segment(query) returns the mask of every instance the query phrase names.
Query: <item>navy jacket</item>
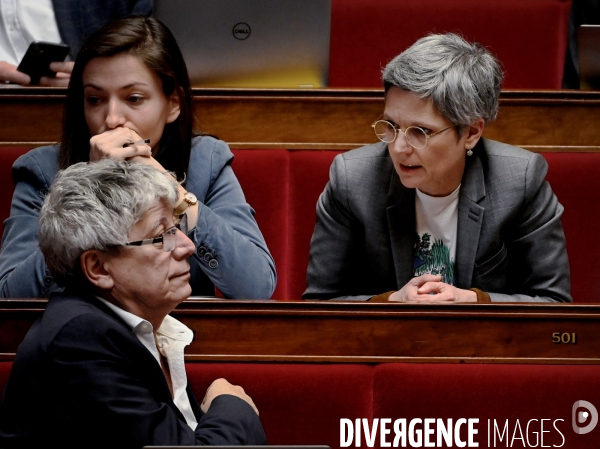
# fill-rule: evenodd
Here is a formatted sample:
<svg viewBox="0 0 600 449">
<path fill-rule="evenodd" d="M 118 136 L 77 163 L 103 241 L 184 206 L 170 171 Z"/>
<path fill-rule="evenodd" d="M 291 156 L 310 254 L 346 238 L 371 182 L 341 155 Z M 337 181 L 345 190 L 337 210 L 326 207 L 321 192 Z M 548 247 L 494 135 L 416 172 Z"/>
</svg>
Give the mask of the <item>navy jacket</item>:
<svg viewBox="0 0 600 449">
<path fill-rule="evenodd" d="M 164 375 L 157 361 L 123 321 L 97 299 L 80 293 L 57 293 L 50 298 L 44 314 L 31 328 L 18 350 L 0 409 L 0 447 L 139 448 L 145 445 L 212 445 L 267 444 L 259 418 L 250 405 L 236 396 L 224 395 L 216 397 L 207 413 L 203 414 L 188 383 L 188 395 L 199 424 L 194 433 L 188 425 L 173 401 Z"/>
</svg>

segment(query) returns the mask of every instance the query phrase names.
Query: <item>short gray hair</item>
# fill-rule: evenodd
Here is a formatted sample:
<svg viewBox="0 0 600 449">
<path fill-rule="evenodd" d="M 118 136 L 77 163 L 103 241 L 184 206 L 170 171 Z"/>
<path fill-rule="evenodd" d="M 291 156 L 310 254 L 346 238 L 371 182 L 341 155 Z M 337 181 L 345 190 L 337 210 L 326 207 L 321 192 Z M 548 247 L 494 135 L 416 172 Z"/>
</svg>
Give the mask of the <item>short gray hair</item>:
<svg viewBox="0 0 600 449">
<path fill-rule="evenodd" d="M 431 34 L 420 39 L 390 62 L 383 71 L 383 81 L 386 91 L 393 86 L 412 92 L 421 98 L 431 98 L 438 111 L 454 124 L 462 127 L 471 125 L 476 119 L 483 118 L 487 123 L 496 119 L 503 76 L 503 71 L 499 62 L 488 50 L 478 43 L 470 43 L 458 35 L 450 34 Z"/>
<path fill-rule="evenodd" d="M 39 221 L 39 243 L 47 265 L 58 283 L 64 285 L 70 281 L 77 282 L 83 280 L 79 260 L 82 253 L 87 250 L 115 251 L 114 247 L 127 243 L 129 231 L 148 209 L 159 201 L 165 201 L 174 206 L 178 198 L 177 182 L 168 175 L 149 165 L 106 158 L 94 163 L 77 163 L 58 173 L 42 206 Z"/>
</svg>

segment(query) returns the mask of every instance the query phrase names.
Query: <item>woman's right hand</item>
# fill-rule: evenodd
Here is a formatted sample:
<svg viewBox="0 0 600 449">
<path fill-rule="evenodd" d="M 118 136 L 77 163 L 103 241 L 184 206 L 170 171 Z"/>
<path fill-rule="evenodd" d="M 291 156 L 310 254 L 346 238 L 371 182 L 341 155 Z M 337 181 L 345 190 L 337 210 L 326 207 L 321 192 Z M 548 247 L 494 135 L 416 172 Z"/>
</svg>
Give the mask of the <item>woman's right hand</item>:
<svg viewBox="0 0 600 449">
<path fill-rule="evenodd" d="M 136 142 L 143 140 L 135 131 L 125 127 L 118 127 L 94 136 L 90 139 L 90 161 L 97 161 L 104 158 L 109 158 L 125 160 L 137 156 L 152 157 L 152 147 L 148 144 L 142 143 L 138 143 L 123 148 L 124 144 Z"/>
</svg>

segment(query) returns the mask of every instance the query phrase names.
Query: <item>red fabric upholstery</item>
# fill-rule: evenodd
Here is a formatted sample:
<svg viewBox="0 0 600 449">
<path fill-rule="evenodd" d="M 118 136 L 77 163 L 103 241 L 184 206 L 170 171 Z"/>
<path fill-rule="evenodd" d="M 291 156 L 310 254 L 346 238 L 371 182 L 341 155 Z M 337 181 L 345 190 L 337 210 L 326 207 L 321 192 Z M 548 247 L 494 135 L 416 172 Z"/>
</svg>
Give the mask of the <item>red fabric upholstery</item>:
<svg viewBox="0 0 600 449">
<path fill-rule="evenodd" d="M 278 274 L 278 285 L 273 296 L 277 299 L 299 299 L 305 289 L 306 271 L 311 238 L 314 229 L 317 201 L 329 178 L 329 168 L 333 159 L 341 151 L 321 151 L 307 150 L 297 151 L 275 150 L 235 150 L 234 169 L 249 203 L 256 211 L 256 219 L 275 260 Z M 600 270 L 600 260 L 593 249 L 600 246 L 600 239 L 595 229 L 600 221 L 600 201 L 595 194 L 597 187 L 597 175 L 600 171 L 600 153 L 544 153 L 549 163 L 548 180 L 565 210 L 562 220 L 564 225 L 571 270 L 573 300 L 578 303 L 596 302 L 600 294 L 600 288 L 595 281 Z M 13 187 L 11 167 L 16 158 L 29 149 L 18 147 L 0 148 L 0 180 L 2 191 L 0 198 L 0 220 L 4 221 L 9 216 Z"/>
<path fill-rule="evenodd" d="M 278 280 L 276 289 L 272 297 L 278 299 L 283 299 L 287 297 L 287 291 L 289 267 L 287 232 L 288 222 L 288 174 L 289 156 L 287 151 L 281 150 L 233 150 L 235 157 L 232 167 L 242 187 L 248 203 L 255 209 L 257 222 L 276 264 Z"/>
<path fill-rule="evenodd" d="M 584 435 L 577 435 L 571 428 L 571 414 L 573 403 L 582 400 L 590 402 L 598 408 L 600 404 L 600 366 L 437 364 L 413 364 L 393 363 L 372 365 L 355 364 L 201 363 L 188 362 L 186 366 L 189 383 L 200 401 L 213 380 L 223 377 L 232 383 L 241 385 L 256 404 L 270 444 L 325 444 L 335 448 L 340 447 L 340 419 L 367 419 L 371 427 L 374 418 L 405 419 L 424 418 L 459 419 L 477 418 L 475 441 L 482 447 L 511 447 L 506 440 L 514 434 L 517 420 L 524 439 L 527 434 L 527 424 L 531 419 L 529 434 L 531 444 L 525 447 L 542 447 L 534 442 L 539 436 L 541 419 L 548 419 L 544 425 L 544 447 L 556 447 L 584 449 L 597 447 L 599 427 Z M 488 420 L 497 422 L 501 430 L 508 419 L 508 432 L 503 441 L 488 445 Z M 12 362 L 0 362 L 0 389 L 4 389 Z M 466 442 L 466 426 L 461 427 L 461 439 Z M 512 447 L 523 447 L 523 442 L 517 438 Z M 359 447 L 367 447 L 363 431 Z M 380 447 L 380 434 L 378 430 L 375 447 Z M 386 440 L 391 443 L 394 435 L 393 430 Z M 552 426 L 555 422 L 560 434 Z M 589 423 L 590 417 L 581 426 Z"/>
<path fill-rule="evenodd" d="M 470 0 L 332 0 L 329 87 L 381 87 L 381 69 L 395 56 L 403 51 L 418 39 L 429 33 L 455 32 L 463 35 L 467 40 L 479 42 L 490 49 L 501 61 L 506 72 L 504 88 L 560 88 L 567 42 L 568 14 L 570 2 L 555 0 L 500 0 L 492 1 Z"/>
<path fill-rule="evenodd" d="M 5 147 L 0 149 L 0 188 L 2 193 L 0 196 L 0 223 L 3 223 L 10 214 L 10 208 L 14 186 L 11 170 L 14 162 L 19 156 L 27 152 L 31 148 L 15 147 Z"/>
<path fill-rule="evenodd" d="M 316 218 L 316 205 L 319 196 L 322 192 L 329 178 L 329 169 L 334 158 L 340 151 L 308 151 L 291 151 L 290 159 L 289 212 L 290 216 L 288 232 L 289 236 L 289 260 L 288 299 L 299 299 L 306 288 L 306 273 L 311 239 L 314 229 Z"/>
<path fill-rule="evenodd" d="M 571 272 L 572 295 L 575 303 L 597 302 L 600 295 L 600 287 L 597 282 L 600 271 L 600 259 L 597 252 L 600 247 L 600 235 L 597 230 L 600 223 L 600 197 L 598 193 L 598 175 L 600 171 L 600 153 L 545 153 L 544 156 L 549 163 L 548 180 L 559 201 L 565 208 L 562 220 L 565 232 Z"/>
<path fill-rule="evenodd" d="M 323 444 L 339 448 L 339 423 L 341 418 L 372 418 L 372 367 L 368 365 L 322 364 L 256 364 L 188 363 L 186 366 L 190 383 L 200 401 L 206 390 L 213 380 L 223 377 L 232 383 L 241 385 L 257 406 L 268 440 L 269 444 Z"/>
<path fill-rule="evenodd" d="M 476 440 L 480 447 L 511 447 L 503 442 L 496 446 L 487 444 L 487 420 L 495 419 L 502 426 L 508 418 L 511 439 L 518 418 L 524 434 L 528 419 L 537 419 L 538 432 L 541 418 L 553 420 L 546 422 L 544 428 L 552 431 L 544 436 L 544 446 L 562 446 L 562 438 L 551 425 L 555 418 L 565 419 L 556 425 L 565 436 L 566 443 L 563 448 L 597 448 L 598 430 L 586 435 L 576 435 L 571 428 L 571 412 L 573 404 L 579 400 L 586 400 L 598 407 L 600 403 L 600 384 L 596 381 L 600 375 L 600 366 L 549 366 L 527 365 L 398 364 L 378 364 L 374 370 L 373 417 L 397 419 L 430 418 L 456 418 L 480 418 Z M 523 447 L 521 440 L 516 440 L 513 447 Z M 532 445 L 534 436 L 530 434 Z"/>
<path fill-rule="evenodd" d="M 4 362 L 0 362 L 0 392 L 2 392 L 3 394 L 4 389 L 9 377 L 13 362 L 11 361 L 2 361 Z"/>
</svg>

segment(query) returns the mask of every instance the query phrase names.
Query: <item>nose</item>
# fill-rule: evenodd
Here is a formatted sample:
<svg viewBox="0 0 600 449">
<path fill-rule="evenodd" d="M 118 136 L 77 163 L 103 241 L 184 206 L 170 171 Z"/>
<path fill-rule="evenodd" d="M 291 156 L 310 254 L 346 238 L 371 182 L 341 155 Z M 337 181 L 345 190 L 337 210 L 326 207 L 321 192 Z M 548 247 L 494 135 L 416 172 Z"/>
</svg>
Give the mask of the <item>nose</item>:
<svg viewBox="0 0 600 449">
<path fill-rule="evenodd" d="M 406 140 L 404 131 L 398 130 L 396 138 L 392 143 L 388 144 L 389 150 L 395 153 L 408 153 L 412 152 L 413 148 Z"/>
<path fill-rule="evenodd" d="M 182 231 L 178 229 L 176 234 L 177 238 L 177 245 L 172 252 L 173 256 L 178 259 L 183 259 L 188 257 L 192 255 L 195 250 L 195 246 L 193 242 Z"/>
<path fill-rule="evenodd" d="M 105 124 L 108 129 L 113 129 L 125 125 L 126 119 L 121 109 L 119 102 L 115 100 L 110 100 L 107 106 L 107 110 L 105 120 Z"/>
</svg>

